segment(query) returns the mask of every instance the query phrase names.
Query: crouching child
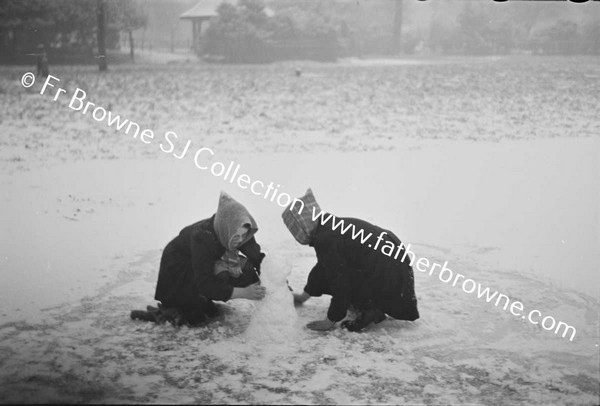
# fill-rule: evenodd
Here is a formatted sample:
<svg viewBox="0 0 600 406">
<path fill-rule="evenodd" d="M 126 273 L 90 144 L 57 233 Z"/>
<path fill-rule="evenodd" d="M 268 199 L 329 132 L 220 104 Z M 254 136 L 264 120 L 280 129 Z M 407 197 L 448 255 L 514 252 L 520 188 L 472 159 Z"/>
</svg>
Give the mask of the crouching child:
<svg viewBox="0 0 600 406">
<path fill-rule="evenodd" d="M 136 309 L 130 313 L 131 318 L 160 323 L 168 321 L 177 326 L 184 324 L 191 326 L 201 325 L 208 318 L 214 317 L 219 313 L 214 301 L 226 302 L 232 299 L 241 298 L 252 300 L 263 300 L 267 290 L 260 284 L 260 265 L 265 255 L 253 236 L 258 230 L 256 222 L 245 207 L 225 193 L 221 193 L 216 213 L 210 217 L 183 228 L 179 234 L 167 244 L 162 254 L 155 294 L 155 299 L 160 303 L 158 307 L 148 306 L 146 311 Z"/>
<path fill-rule="evenodd" d="M 304 196 L 295 200 L 282 214 L 283 221 L 298 243 L 314 247 L 317 258 L 317 263 L 310 272 L 303 293 L 294 293 L 295 304 L 301 304 L 313 296 L 330 295 L 331 300 L 326 319 L 310 322 L 307 327 L 314 330 L 323 331 L 334 329 L 336 323 L 341 321 L 345 318 L 350 307 L 354 307 L 359 315 L 353 320 L 345 320 L 341 325 L 351 331 L 360 331 L 373 323 L 379 323 L 386 319 L 386 314 L 394 319 L 413 321 L 419 318 L 414 285 L 414 274 L 408 258 L 402 250 L 398 256 L 387 256 L 377 248 L 385 245 L 399 247 L 401 242 L 393 233 L 360 219 L 336 217 L 329 213 L 322 212 L 309 188 Z M 361 229 L 367 239 L 353 238 L 353 231 Z"/>
</svg>

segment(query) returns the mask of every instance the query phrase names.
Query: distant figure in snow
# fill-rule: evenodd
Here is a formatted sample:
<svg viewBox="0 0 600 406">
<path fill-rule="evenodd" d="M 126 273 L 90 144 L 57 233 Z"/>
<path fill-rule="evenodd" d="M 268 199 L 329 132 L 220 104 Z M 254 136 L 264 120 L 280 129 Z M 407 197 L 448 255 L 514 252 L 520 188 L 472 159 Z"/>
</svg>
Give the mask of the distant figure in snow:
<svg viewBox="0 0 600 406">
<path fill-rule="evenodd" d="M 321 217 L 313 221 L 313 209 L 317 215 L 322 212 L 309 188 L 304 196 L 298 199 L 304 203 L 303 209 L 296 200 L 282 214 L 285 225 L 300 244 L 314 247 L 318 261 L 311 271 L 303 292 L 293 294 L 296 304 L 301 304 L 313 296 L 332 295 L 326 319 L 311 322 L 306 326 L 311 329 L 322 331 L 333 329 L 336 323 L 344 319 L 350 306 L 354 307 L 358 312 L 356 319 L 343 321 L 342 326 L 351 331 L 360 331 L 372 323 L 378 323 L 386 319 L 386 314 L 396 319 L 413 321 L 419 318 L 414 287 L 414 275 L 407 256 L 402 262 L 402 254 L 396 259 L 373 248 L 387 244 L 397 247 L 402 243 L 393 233 L 359 219 L 351 218 L 334 218 L 323 225 L 320 220 L 328 217 Z M 352 223 L 357 231 L 362 228 L 365 236 L 372 234 L 365 243 L 352 238 L 352 232 L 341 234 L 340 229 L 332 230 L 332 223 L 341 220 L 347 225 Z"/>
<path fill-rule="evenodd" d="M 49 65 L 47 55 L 45 50 L 45 46 L 42 44 L 38 44 L 37 61 L 37 76 L 46 77 L 49 75 Z"/>
<path fill-rule="evenodd" d="M 212 300 L 225 301 L 237 298 L 260 300 L 264 298 L 266 291 L 260 284 L 260 265 L 265 255 L 261 250 L 254 237 L 258 229 L 255 221 L 245 207 L 222 191 L 217 210 L 213 216 L 186 227 L 165 247 L 162 255 L 155 295 L 155 299 L 161 302 L 158 308 L 148 306 L 147 311 L 131 311 L 131 318 L 159 322 L 168 321 L 175 325 L 186 324 L 192 326 L 199 325 L 208 317 L 213 317 L 219 312 Z"/>
</svg>

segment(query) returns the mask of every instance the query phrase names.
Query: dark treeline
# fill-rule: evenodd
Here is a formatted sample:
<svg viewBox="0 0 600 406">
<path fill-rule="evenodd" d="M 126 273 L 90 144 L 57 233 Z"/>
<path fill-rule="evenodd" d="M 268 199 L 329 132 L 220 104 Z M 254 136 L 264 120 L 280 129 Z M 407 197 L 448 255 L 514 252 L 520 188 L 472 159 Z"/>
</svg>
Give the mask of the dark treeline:
<svg viewBox="0 0 600 406">
<path fill-rule="evenodd" d="M 233 62 L 261 62 L 280 59 L 310 59 L 331 60 L 345 56 L 414 54 L 493 54 L 514 53 L 561 54 L 600 54 L 600 3 L 576 4 L 569 2 L 510 1 L 506 2 L 457 0 L 370 0 L 366 1 L 346 0 L 231 0 L 219 7 L 219 11 L 199 40 L 201 45 L 198 51 L 200 56 Z M 129 33 L 129 55 L 133 56 L 133 38 L 146 38 L 170 43 L 171 53 L 174 47 L 174 32 L 192 34 L 187 22 L 179 19 L 181 7 L 194 3 L 171 0 L 0 0 L 0 62 L 30 62 L 42 43 L 52 62 L 80 63 L 93 61 L 97 51 L 98 23 L 97 15 L 98 3 L 103 2 L 106 16 L 105 37 L 107 50 L 118 49 L 125 34 Z M 153 14 L 155 8 L 160 17 L 148 25 L 147 13 Z M 183 39 L 190 48 L 192 38 Z"/>
<path fill-rule="evenodd" d="M 0 62 L 26 63 L 31 62 L 39 52 L 46 52 L 52 62 L 77 63 L 93 62 L 97 53 L 98 35 L 98 10 L 101 5 L 105 23 L 105 40 L 107 48 L 114 49 L 118 46 L 121 32 L 131 32 L 145 24 L 145 16 L 140 12 L 139 4 L 132 0 L 1 0 L 0 5 Z"/>
<path fill-rule="evenodd" d="M 581 5 L 565 2 L 509 2 L 505 3 L 464 1 L 458 4 L 454 1 L 456 14 L 454 18 L 450 18 L 441 10 L 437 10 L 434 3 L 430 31 L 418 38 L 433 50 L 449 53 L 486 54 L 520 51 L 548 54 L 600 54 L 600 7 L 596 4 Z"/>
<path fill-rule="evenodd" d="M 247 62 L 262 59 L 310 58 L 315 59 L 334 59 L 341 56 L 389 55 L 421 53 L 444 54 L 496 54 L 519 53 L 554 54 L 600 54 L 600 5 L 580 5 L 563 2 L 516 2 L 498 3 L 491 1 L 461 1 L 371 0 L 367 2 L 314 0 L 278 0 L 265 3 L 261 0 L 240 0 L 236 6 L 223 4 L 203 39 L 205 54 L 218 55 L 227 60 Z M 263 11 L 265 5 L 274 12 L 269 18 Z"/>
</svg>

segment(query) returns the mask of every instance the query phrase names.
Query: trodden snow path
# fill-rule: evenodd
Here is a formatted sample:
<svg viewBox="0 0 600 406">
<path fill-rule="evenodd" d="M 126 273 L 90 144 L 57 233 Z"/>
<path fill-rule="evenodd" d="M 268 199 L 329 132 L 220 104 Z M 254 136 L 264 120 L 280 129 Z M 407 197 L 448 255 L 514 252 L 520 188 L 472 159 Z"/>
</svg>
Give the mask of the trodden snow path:
<svg viewBox="0 0 600 406">
<path fill-rule="evenodd" d="M 542 280 L 597 296 L 600 282 L 599 227 L 599 141 L 592 139 L 553 139 L 494 143 L 475 143 L 467 141 L 441 141 L 410 146 L 394 152 L 285 154 L 253 154 L 250 160 L 242 155 L 221 155 L 218 160 L 243 162 L 242 170 L 258 181 L 281 183 L 281 191 L 297 197 L 311 186 L 323 208 L 337 215 L 362 218 L 392 230 L 405 242 L 452 248 L 458 259 L 473 252 L 482 264 L 529 274 Z M 195 167 L 192 161 L 181 161 L 162 156 L 153 160 L 113 160 L 69 163 L 5 174 L 1 181 L 4 193 L 0 198 L 0 210 L 8 215 L 0 217 L 1 277 L 4 288 L 0 301 L 0 322 L 38 318 L 40 309 L 91 294 L 119 273 L 106 262 L 114 256 L 129 257 L 134 253 L 162 247 L 183 227 L 213 214 L 220 190 L 225 190 L 248 207 L 259 223 L 258 241 L 273 243 L 292 239 L 281 220 L 282 207 Z M 452 270 L 454 257 L 447 256 Z"/>
<path fill-rule="evenodd" d="M 6 402 L 44 402 L 275 403 L 326 403 L 529 404 L 593 404 L 598 399 L 597 358 L 594 354 L 594 320 L 598 306 L 593 299 L 516 274 L 479 268 L 459 261 L 456 266 L 485 280 L 490 279 L 515 297 L 554 312 L 564 309 L 581 328 L 575 341 L 571 342 L 529 324 L 437 280 L 418 273 L 416 277 L 421 318 L 415 322 L 387 320 L 359 334 L 337 329 L 328 333 L 311 332 L 304 327 L 307 322 L 323 317 L 329 304 L 326 298 L 313 298 L 295 310 L 287 286 L 272 287 L 272 297 L 259 304 L 244 300 L 218 305 L 222 314 L 204 328 L 190 329 L 129 320 L 128 311 L 149 304 L 161 252 L 151 250 L 129 264 L 121 259 L 112 264 L 120 270 L 120 279 L 94 296 L 49 310 L 47 319 L 41 324 L 12 323 L 0 329 L 2 348 L 0 399 Z M 300 290 L 314 259 L 308 255 L 294 256 L 294 245 L 276 247 L 292 258 L 290 285 Z M 449 253 L 432 248 L 418 248 L 435 261 Z M 280 270 L 281 263 L 265 260 L 264 276 Z M 256 337 L 257 328 L 264 328 L 264 335 Z M 282 325 L 268 325 L 271 317 Z"/>
</svg>

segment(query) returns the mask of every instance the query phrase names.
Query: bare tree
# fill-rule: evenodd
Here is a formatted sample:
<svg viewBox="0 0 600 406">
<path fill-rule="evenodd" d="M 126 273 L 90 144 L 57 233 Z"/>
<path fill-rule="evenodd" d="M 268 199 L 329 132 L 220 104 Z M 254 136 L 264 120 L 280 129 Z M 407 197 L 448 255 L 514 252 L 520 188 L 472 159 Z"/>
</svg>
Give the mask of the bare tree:
<svg viewBox="0 0 600 406">
<path fill-rule="evenodd" d="M 395 5 L 394 16 L 392 40 L 392 52 L 395 54 L 399 54 L 402 48 L 401 36 L 402 24 L 403 4 L 403 0 L 395 0 Z"/>
<path fill-rule="evenodd" d="M 106 40 L 105 17 L 105 9 L 104 0 L 97 0 L 97 35 L 98 51 L 98 55 L 99 71 L 107 71 L 106 45 Z"/>
</svg>

